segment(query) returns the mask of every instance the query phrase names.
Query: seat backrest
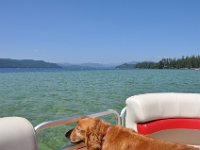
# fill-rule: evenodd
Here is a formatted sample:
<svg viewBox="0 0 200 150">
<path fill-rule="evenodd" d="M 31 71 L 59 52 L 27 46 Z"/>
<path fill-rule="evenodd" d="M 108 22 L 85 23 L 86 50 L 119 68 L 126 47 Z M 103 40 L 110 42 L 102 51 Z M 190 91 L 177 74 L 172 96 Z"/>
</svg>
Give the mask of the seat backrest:
<svg viewBox="0 0 200 150">
<path fill-rule="evenodd" d="M 130 97 L 126 100 L 126 127 L 132 128 L 137 131 L 137 123 L 142 123 L 156 120 L 160 119 L 175 118 L 200 118 L 200 94 L 186 93 L 151 93 L 149 94 L 143 94 Z"/>
<path fill-rule="evenodd" d="M 35 133 L 34 129 L 32 125 L 29 121 L 24 118 L 18 117 L 7 117 L 3 118 L 0 118 L 0 150 L 38 150 Z"/>
</svg>

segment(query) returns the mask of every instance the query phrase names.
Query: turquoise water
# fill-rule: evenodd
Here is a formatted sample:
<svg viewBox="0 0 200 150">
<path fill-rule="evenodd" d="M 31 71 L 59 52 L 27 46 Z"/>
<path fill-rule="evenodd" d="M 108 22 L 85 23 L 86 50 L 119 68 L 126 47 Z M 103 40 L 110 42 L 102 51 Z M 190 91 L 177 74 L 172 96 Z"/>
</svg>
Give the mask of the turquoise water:
<svg viewBox="0 0 200 150">
<path fill-rule="evenodd" d="M 0 117 L 11 116 L 21 116 L 30 120 L 34 126 L 44 121 L 51 120 L 95 112 L 111 109 L 119 111 L 125 106 L 124 102 L 126 98 L 132 95 L 151 92 L 185 92 L 200 93 L 200 71 L 190 70 L 106 70 L 84 71 L 67 71 L 59 69 L 58 70 L 28 69 L 0 69 L 0 100 L 1 104 L 0 109 Z M 57 149 L 61 146 L 65 145 L 67 141 L 64 137 L 64 133 L 68 127 L 62 127 L 44 131 L 38 137 L 39 144 L 41 150 L 46 150 Z"/>
</svg>

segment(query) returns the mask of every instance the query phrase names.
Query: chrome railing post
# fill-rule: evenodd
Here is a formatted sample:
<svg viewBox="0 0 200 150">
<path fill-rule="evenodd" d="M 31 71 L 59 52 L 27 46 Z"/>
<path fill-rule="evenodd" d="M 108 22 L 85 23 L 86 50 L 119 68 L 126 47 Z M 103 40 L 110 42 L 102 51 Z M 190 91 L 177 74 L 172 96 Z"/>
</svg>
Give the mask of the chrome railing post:
<svg viewBox="0 0 200 150">
<path fill-rule="evenodd" d="M 125 122 L 126 112 L 126 107 L 124 107 L 121 112 L 120 115 L 121 124 L 124 128 L 126 126 Z"/>
</svg>

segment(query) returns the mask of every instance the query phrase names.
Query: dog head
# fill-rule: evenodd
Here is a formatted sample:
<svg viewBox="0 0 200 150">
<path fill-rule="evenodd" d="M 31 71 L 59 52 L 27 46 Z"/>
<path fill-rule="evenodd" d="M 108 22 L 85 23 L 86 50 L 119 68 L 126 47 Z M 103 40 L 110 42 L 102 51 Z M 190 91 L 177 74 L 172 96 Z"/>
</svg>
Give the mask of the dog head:
<svg viewBox="0 0 200 150">
<path fill-rule="evenodd" d="M 88 149 L 92 149 L 96 150 L 100 149 L 102 141 L 103 136 L 106 134 L 106 131 L 110 124 L 109 124 L 102 120 L 95 118 L 90 118 L 86 117 L 88 118 L 84 118 L 79 121 L 74 129 L 68 131 L 65 135 L 65 136 L 69 138 L 72 143 L 76 143 L 83 142 L 85 143 Z"/>
</svg>

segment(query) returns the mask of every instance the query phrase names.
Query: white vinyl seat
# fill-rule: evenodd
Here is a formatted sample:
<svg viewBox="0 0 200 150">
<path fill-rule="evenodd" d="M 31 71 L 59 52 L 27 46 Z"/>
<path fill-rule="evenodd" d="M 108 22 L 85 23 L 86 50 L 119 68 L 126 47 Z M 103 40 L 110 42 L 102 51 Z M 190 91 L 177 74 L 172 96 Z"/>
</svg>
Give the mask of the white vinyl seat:
<svg viewBox="0 0 200 150">
<path fill-rule="evenodd" d="M 5 118 L 0 118 L 0 150 L 38 150 L 35 133 L 34 129 L 32 125 L 27 119 L 19 117 L 3 117 Z"/>
<path fill-rule="evenodd" d="M 127 112 L 126 121 L 126 127 L 132 128 L 137 131 L 136 123 L 137 124 L 160 119 L 173 118 L 200 118 L 200 94 L 188 93 L 148 93 L 146 94 L 136 95 L 128 98 L 126 101 L 126 114 Z"/>
</svg>

